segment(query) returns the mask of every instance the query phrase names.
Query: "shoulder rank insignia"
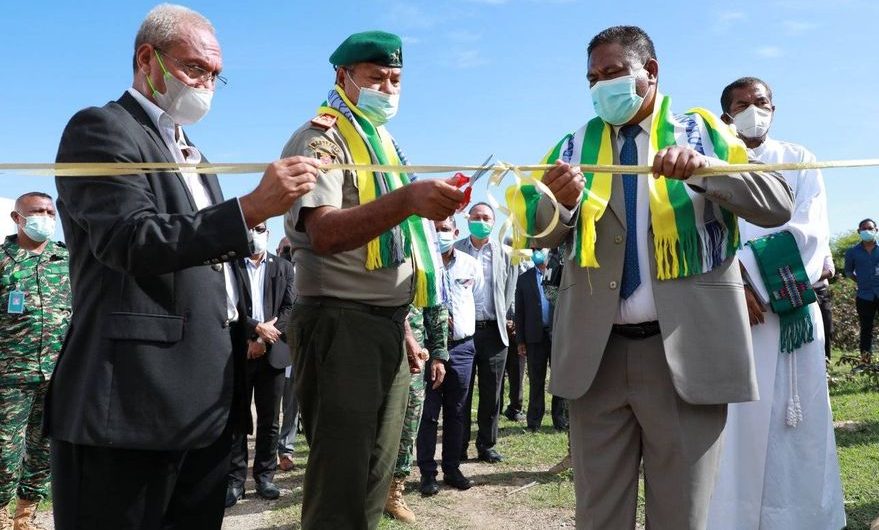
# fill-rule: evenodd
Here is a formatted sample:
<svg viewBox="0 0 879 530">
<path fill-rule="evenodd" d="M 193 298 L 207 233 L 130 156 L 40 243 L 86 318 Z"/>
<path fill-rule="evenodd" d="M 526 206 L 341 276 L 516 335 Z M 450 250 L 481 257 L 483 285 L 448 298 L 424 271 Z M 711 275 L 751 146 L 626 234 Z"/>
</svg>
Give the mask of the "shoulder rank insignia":
<svg viewBox="0 0 879 530">
<path fill-rule="evenodd" d="M 327 130 L 334 126 L 338 118 L 330 114 L 320 114 L 311 120 L 312 125 L 316 126 L 325 130 Z"/>
</svg>

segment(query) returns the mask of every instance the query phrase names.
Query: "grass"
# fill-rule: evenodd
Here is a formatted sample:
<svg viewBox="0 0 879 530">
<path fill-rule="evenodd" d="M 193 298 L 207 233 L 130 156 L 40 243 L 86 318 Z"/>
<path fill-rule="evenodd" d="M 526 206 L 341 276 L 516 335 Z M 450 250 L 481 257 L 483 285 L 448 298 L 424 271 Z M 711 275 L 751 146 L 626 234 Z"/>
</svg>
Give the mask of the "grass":
<svg viewBox="0 0 879 530">
<path fill-rule="evenodd" d="M 572 520 L 574 501 L 572 473 L 568 471 L 555 476 L 544 472 L 561 460 L 567 452 L 567 435 L 554 431 L 547 413 L 541 430 L 536 433 L 527 432 L 521 424 L 512 422 L 501 416 L 497 449 L 504 455 L 504 462 L 484 468 L 473 477 L 490 493 L 480 500 L 485 509 L 495 514 L 498 518 L 513 521 L 523 509 L 553 517 Z M 834 362 L 830 369 L 833 379 L 830 390 L 834 419 L 837 425 L 836 436 L 849 530 L 868 530 L 871 522 L 879 514 L 879 391 L 869 386 L 865 377 L 852 376 L 847 366 L 837 366 Z M 435 530 L 461 528 L 471 525 L 465 510 L 458 501 L 462 496 L 442 495 L 424 499 L 416 494 L 417 478 L 412 477 L 407 484 L 407 500 L 421 517 L 426 527 Z M 286 528 L 300 528 L 302 488 L 304 465 L 308 450 L 303 437 L 298 436 L 296 446 L 297 469 L 288 473 L 279 473 L 278 482 L 294 494 L 284 496 L 271 506 L 270 522 Z M 386 517 L 378 528 L 385 530 L 412 529 Z M 533 482 L 538 484 L 509 497 L 502 492 Z M 643 524 L 643 486 L 639 494 L 639 523 Z M 41 502 L 40 511 L 51 509 L 51 500 Z M 481 486 L 461 495 L 476 495 Z M 840 352 L 835 352 L 834 361 L 839 358 Z M 551 405 L 547 398 L 547 412 Z M 528 390 L 526 377 L 526 399 Z"/>
<path fill-rule="evenodd" d="M 849 367 L 838 367 L 835 362 L 831 366 L 832 383 L 830 389 L 832 406 L 835 423 L 851 422 L 851 428 L 836 428 L 836 439 L 841 471 L 849 530 L 869 530 L 871 521 L 879 516 L 879 481 L 876 476 L 879 472 L 879 391 L 868 386 L 865 377 L 851 377 Z M 839 359 L 839 352 L 834 352 L 834 359 Z"/>
<path fill-rule="evenodd" d="M 870 523 L 879 514 L 879 391 L 870 388 L 865 378 L 851 376 L 849 368 L 836 366 L 835 361 L 831 366 L 832 383 L 830 391 L 835 423 L 845 423 L 845 427 L 835 429 L 845 498 L 849 530 L 869 530 Z M 500 416 L 498 449 L 504 456 L 504 461 L 491 467 L 493 473 L 478 477 L 487 485 L 504 485 L 516 487 L 535 481 L 539 484 L 508 498 L 502 495 L 495 495 L 487 508 L 503 513 L 505 502 L 511 510 L 513 505 L 526 506 L 531 510 L 552 512 L 567 511 L 573 516 L 574 496 L 573 477 L 571 471 L 551 476 L 544 472 L 563 458 L 567 451 L 567 435 L 554 431 L 547 413 L 541 430 L 536 433 L 529 432 L 521 425 Z M 463 527 L 467 524 L 455 514 L 454 510 L 442 496 L 422 499 L 413 493 L 407 493 L 407 499 L 425 519 L 437 519 L 447 528 Z M 274 520 L 287 522 L 298 519 L 299 505 L 289 505 L 277 513 L 283 516 Z M 386 530 L 412 528 L 385 517 L 378 528 Z M 643 483 L 639 492 L 638 523 L 643 525 Z M 418 483 L 411 479 L 406 491 L 412 492 Z M 306 448 L 302 445 L 300 455 L 304 455 Z M 840 352 L 835 352 L 834 361 L 839 358 Z M 547 394 L 547 412 L 551 405 Z M 527 377 L 525 394 L 527 399 Z"/>
</svg>

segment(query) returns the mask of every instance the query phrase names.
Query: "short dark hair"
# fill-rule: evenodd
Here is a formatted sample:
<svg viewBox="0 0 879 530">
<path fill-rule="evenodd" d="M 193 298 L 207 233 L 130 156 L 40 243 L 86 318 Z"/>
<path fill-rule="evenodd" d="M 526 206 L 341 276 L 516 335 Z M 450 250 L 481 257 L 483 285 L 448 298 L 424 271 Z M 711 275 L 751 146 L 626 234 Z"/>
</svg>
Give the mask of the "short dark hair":
<svg viewBox="0 0 879 530">
<path fill-rule="evenodd" d="M 732 102 L 732 94 L 733 90 L 750 87 L 758 84 L 764 86 L 768 93 L 770 101 L 773 99 L 771 87 L 766 82 L 759 78 L 747 76 L 748 77 L 742 77 L 732 82 L 723 89 L 720 100 L 721 108 L 724 113 L 729 113 Z"/>
<path fill-rule="evenodd" d="M 864 219 L 858 223 L 858 227 L 860 230 L 860 227 L 869 222 L 874 224 L 875 227 L 876 225 L 875 221 L 870 218 L 866 218 Z"/>
<path fill-rule="evenodd" d="M 472 212 L 476 207 L 481 205 L 484 206 L 488 207 L 494 216 L 495 211 L 493 206 L 488 203 L 483 201 L 476 203 L 472 205 L 468 211 L 468 213 Z"/>
<path fill-rule="evenodd" d="M 594 49 L 601 45 L 614 44 L 619 44 L 629 52 L 638 57 L 642 63 L 646 63 L 650 59 L 656 59 L 656 54 L 653 42 L 647 33 L 639 27 L 635 26 L 626 26 L 613 26 L 602 31 L 593 37 L 589 43 L 587 49 L 587 55 L 591 55 Z"/>
<path fill-rule="evenodd" d="M 53 198 L 49 195 L 43 192 L 33 191 L 34 192 L 29 192 L 22 195 L 17 198 L 15 202 L 15 207 L 17 208 L 21 202 L 25 199 L 32 197 L 38 197 L 47 199 L 53 202 Z"/>
</svg>

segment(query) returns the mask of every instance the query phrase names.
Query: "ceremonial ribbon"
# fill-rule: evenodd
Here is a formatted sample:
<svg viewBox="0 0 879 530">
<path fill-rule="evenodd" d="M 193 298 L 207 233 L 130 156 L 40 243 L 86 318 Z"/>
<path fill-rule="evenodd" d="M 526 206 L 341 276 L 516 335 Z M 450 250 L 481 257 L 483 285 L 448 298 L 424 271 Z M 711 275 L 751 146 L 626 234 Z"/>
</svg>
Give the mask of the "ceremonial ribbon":
<svg viewBox="0 0 879 530">
<path fill-rule="evenodd" d="M 39 176 L 80 177 L 108 177 L 172 171 L 185 171 L 208 174 L 250 174 L 263 173 L 271 163 L 221 163 L 199 164 L 155 163 L 0 163 L 0 173 L 20 173 Z M 497 163 L 487 166 L 473 165 L 397 165 L 328 163 L 317 166 L 322 171 L 334 170 L 402 172 L 433 174 L 476 171 L 484 169 L 493 172 L 505 172 L 517 170 L 522 174 L 551 169 L 553 164 L 516 165 L 505 163 Z M 762 164 L 758 163 L 736 164 L 699 168 L 694 171 L 693 177 L 709 177 L 758 171 L 792 171 L 873 167 L 879 167 L 879 158 L 790 163 Z M 586 173 L 637 174 L 653 174 L 652 166 L 629 166 L 605 164 L 570 164 Z"/>
</svg>

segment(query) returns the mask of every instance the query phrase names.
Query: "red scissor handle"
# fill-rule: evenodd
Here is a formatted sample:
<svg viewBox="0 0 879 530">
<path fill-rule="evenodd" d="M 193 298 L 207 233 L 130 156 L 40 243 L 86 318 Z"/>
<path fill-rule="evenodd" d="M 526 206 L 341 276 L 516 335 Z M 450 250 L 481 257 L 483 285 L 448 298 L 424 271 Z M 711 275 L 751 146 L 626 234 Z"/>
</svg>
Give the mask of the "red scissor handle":
<svg viewBox="0 0 879 530">
<path fill-rule="evenodd" d="M 458 188 L 466 185 L 471 182 L 471 178 L 459 172 L 452 177 L 452 184 Z M 469 204 L 472 193 L 472 186 L 468 186 L 464 191 L 465 195 L 458 208 L 458 212 L 461 212 Z"/>
</svg>

